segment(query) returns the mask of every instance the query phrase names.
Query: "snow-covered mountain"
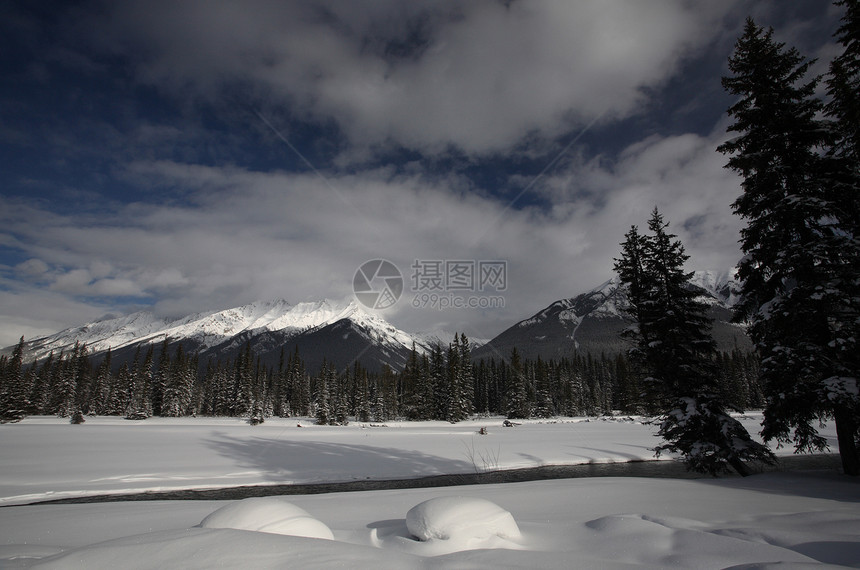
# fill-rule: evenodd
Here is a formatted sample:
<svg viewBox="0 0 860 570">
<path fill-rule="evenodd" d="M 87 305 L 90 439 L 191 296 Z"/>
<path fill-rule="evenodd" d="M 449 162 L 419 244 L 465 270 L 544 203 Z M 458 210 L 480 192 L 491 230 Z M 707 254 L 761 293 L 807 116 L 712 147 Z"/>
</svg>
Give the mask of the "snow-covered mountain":
<svg viewBox="0 0 860 570">
<path fill-rule="evenodd" d="M 621 333 L 630 323 L 624 312 L 630 304 L 617 276 L 588 292 L 555 302 L 533 316 L 510 327 L 473 353 L 475 358 L 508 358 L 514 346 L 525 358 L 555 359 L 588 353 L 595 355 L 619 353 L 629 348 Z M 731 308 L 737 300 L 735 291 L 738 287 L 733 271 L 698 271 L 691 280 L 691 285 L 701 292 L 701 296 L 710 306 L 710 315 L 714 320 L 713 334 L 720 350 L 730 350 L 736 346 L 748 350 L 751 346 L 743 327 L 731 323 Z"/>
<path fill-rule="evenodd" d="M 291 352 L 297 348 L 308 366 L 313 367 L 327 357 L 329 363 L 346 366 L 351 363 L 350 355 L 361 360 L 364 365 L 374 368 L 386 364 L 397 366 L 404 362 L 414 343 L 419 350 L 427 350 L 426 339 L 405 333 L 378 316 L 364 311 L 356 302 L 326 300 L 293 305 L 283 300 L 253 303 L 230 309 L 193 314 L 176 320 L 165 320 L 145 311 L 103 320 L 72 328 L 26 343 L 25 353 L 27 360 L 39 360 L 54 352 L 68 351 L 77 343 L 86 344 L 91 355 L 97 356 L 110 349 L 116 363 L 131 358 L 139 347 L 162 344 L 166 339 L 172 348 L 181 343 L 184 350 L 198 352 L 204 361 L 210 357 L 232 358 L 249 340 L 255 353 L 265 361 L 277 363 L 283 346 Z"/>
<path fill-rule="evenodd" d="M 29 362 L 72 349 L 76 343 L 86 344 L 94 360 L 110 348 L 114 365 L 132 360 L 138 350 L 152 345 L 161 346 L 166 339 L 171 352 L 181 343 L 184 351 L 199 353 L 201 364 L 211 359 L 233 359 L 248 342 L 264 364 L 277 366 L 282 354 L 291 354 L 297 350 L 309 369 L 315 371 L 325 361 L 341 370 L 357 361 L 367 368 L 378 370 L 387 365 L 396 370 L 404 365 L 414 344 L 418 352 L 425 352 L 434 344 L 448 345 L 454 334 L 440 331 L 410 334 L 398 329 L 379 316 L 368 312 L 353 300 L 305 302 L 294 305 L 282 300 L 253 303 L 225 310 L 199 313 L 173 320 L 163 319 L 145 311 L 119 317 L 111 317 L 26 342 L 25 357 Z M 625 316 L 627 298 L 616 277 L 585 293 L 555 302 L 533 316 L 514 325 L 491 340 L 471 339 L 474 358 L 507 358 L 515 346 L 524 357 L 558 358 L 580 353 L 618 353 L 628 348 L 620 334 L 629 324 Z M 732 271 L 718 272 L 696 272 L 691 282 L 711 305 L 715 337 L 721 350 L 751 347 L 742 327 L 729 322 L 737 288 Z"/>
</svg>

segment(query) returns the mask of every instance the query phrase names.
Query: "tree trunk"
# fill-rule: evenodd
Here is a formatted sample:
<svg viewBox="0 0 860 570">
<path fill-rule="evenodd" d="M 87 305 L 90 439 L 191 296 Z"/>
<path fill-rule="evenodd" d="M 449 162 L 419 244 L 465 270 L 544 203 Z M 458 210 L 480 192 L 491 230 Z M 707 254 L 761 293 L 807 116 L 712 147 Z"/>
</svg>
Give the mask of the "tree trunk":
<svg viewBox="0 0 860 570">
<path fill-rule="evenodd" d="M 850 408 L 839 406 L 834 411 L 834 416 L 836 427 L 839 450 L 842 462 L 843 470 L 846 475 L 856 476 L 860 475 L 860 458 L 855 440 L 855 435 L 858 427 L 857 420 Z"/>
<path fill-rule="evenodd" d="M 735 457 L 728 460 L 731 466 L 740 476 L 745 477 L 751 475 L 751 472 L 744 462 L 739 459 Z"/>
</svg>

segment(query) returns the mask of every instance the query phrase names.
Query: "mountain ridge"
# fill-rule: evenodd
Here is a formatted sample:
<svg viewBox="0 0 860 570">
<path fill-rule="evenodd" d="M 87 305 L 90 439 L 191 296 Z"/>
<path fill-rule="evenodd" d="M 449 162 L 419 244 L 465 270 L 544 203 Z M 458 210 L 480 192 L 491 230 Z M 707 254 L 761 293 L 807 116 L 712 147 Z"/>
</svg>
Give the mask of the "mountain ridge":
<svg viewBox="0 0 860 570">
<path fill-rule="evenodd" d="M 473 358 L 509 358 L 512 350 L 515 346 L 522 357 L 534 359 L 539 357 L 545 360 L 574 357 L 577 353 L 612 354 L 626 351 L 631 345 L 620 334 L 633 322 L 625 315 L 630 302 L 619 280 L 616 276 L 593 289 L 574 297 L 557 300 L 532 316 L 516 323 L 473 352 Z M 713 334 L 719 350 L 729 350 L 733 348 L 752 349 L 751 344 L 742 326 L 731 322 L 732 308 L 737 301 L 738 282 L 733 270 L 723 271 L 695 271 L 689 285 L 699 291 L 701 297 L 709 306 L 709 315 L 714 321 Z"/>
<path fill-rule="evenodd" d="M 405 363 L 414 345 L 419 352 L 427 352 L 433 344 L 446 344 L 453 336 L 441 331 L 411 334 L 396 328 L 383 318 L 364 309 L 352 299 L 308 301 L 292 304 L 283 299 L 273 299 L 221 310 L 204 311 L 173 319 L 164 319 L 146 310 L 121 316 L 106 318 L 25 342 L 25 360 L 30 362 L 69 350 L 78 342 L 86 345 L 95 359 L 110 349 L 113 363 L 130 362 L 141 347 L 166 343 L 173 351 L 182 343 L 184 351 L 199 353 L 201 360 L 234 358 L 246 343 L 251 342 L 255 354 L 267 365 L 277 365 L 282 351 L 298 351 L 309 367 L 321 366 L 324 361 L 342 369 L 357 360 L 370 369 L 379 369 L 386 365 L 396 369 Z M 625 312 L 630 303 L 616 275 L 585 293 L 555 301 L 539 312 L 514 324 L 490 340 L 472 339 L 474 358 L 508 358 L 514 345 L 527 358 L 557 359 L 580 353 L 618 353 L 628 348 L 620 334 L 630 323 Z M 721 349 L 752 348 L 741 326 L 729 323 L 732 307 L 737 300 L 737 280 L 731 271 L 695 271 L 691 283 L 710 306 L 716 340 Z"/>
</svg>

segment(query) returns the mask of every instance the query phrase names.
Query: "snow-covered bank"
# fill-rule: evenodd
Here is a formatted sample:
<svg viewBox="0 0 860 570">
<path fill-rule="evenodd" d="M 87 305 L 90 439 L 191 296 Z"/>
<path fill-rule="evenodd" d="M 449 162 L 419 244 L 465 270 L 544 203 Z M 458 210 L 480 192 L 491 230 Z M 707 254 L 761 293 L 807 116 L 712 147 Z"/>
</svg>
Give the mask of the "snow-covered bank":
<svg viewBox="0 0 860 570">
<path fill-rule="evenodd" d="M 238 486 L 350 481 L 372 479 L 393 479 L 528 467 L 654 459 L 655 427 L 635 418 L 577 418 L 543 421 L 527 421 L 515 427 L 504 428 L 500 417 L 451 424 L 443 422 L 390 422 L 381 427 L 355 423 L 343 427 L 317 426 L 308 420 L 273 419 L 254 427 L 237 418 L 154 418 L 136 422 L 114 417 L 88 418 L 84 425 L 69 425 L 68 420 L 50 417 L 31 417 L 19 423 L 0 425 L 0 505 L 21 504 L 40 500 L 101 494 L 119 494 L 152 490 L 199 489 Z M 760 416 L 748 415 L 742 420 L 752 434 L 759 430 Z M 835 435 L 828 427 L 823 434 L 835 443 Z M 485 427 L 486 436 L 477 432 Z"/>
<path fill-rule="evenodd" d="M 332 530 L 334 541 L 226 528 L 198 528 L 205 518 L 231 502 L 190 501 L 22 506 L 0 508 L 0 568 L 28 567 L 43 558 L 44 568 L 137 568 L 276 568 L 291 567 L 314 568 L 632 568 L 724 568 L 733 566 L 806 568 L 829 564 L 860 567 L 860 484 L 832 473 L 773 473 L 750 478 L 682 480 L 622 478 L 581 479 L 435 489 L 419 489 L 289 497 L 289 501 Z M 513 537 L 453 535 L 447 539 L 419 540 L 409 532 L 407 513 L 422 502 L 442 497 L 460 497 L 490 501 L 511 514 L 521 534 Z M 451 502 L 462 516 L 469 517 L 471 505 L 466 500 Z M 470 521 L 481 523 L 477 510 Z"/>
</svg>

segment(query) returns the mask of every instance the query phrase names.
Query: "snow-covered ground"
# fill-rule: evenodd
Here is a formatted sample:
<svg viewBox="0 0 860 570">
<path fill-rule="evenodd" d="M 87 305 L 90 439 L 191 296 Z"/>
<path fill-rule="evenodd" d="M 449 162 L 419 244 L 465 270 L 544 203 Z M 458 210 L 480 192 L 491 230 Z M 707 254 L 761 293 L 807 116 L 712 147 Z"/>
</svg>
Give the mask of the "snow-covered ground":
<svg viewBox="0 0 860 570">
<path fill-rule="evenodd" d="M 304 483 L 404 478 L 445 474 L 473 473 L 478 470 L 530 467 L 543 465 L 654 459 L 651 449 L 660 441 L 652 435 L 656 427 L 623 418 L 558 420 L 553 423 L 528 421 L 517 427 L 502 428 L 502 417 L 452 424 L 445 422 L 388 422 L 384 424 L 350 424 L 346 426 L 316 426 L 310 419 L 269 419 L 263 425 L 251 426 L 239 418 L 153 418 L 138 422 L 115 417 L 88 418 L 83 425 L 70 425 L 67 420 L 51 417 L 30 417 L 20 423 L 0 425 L 0 505 L 91 494 L 266 484 Z M 759 418 L 749 416 L 748 428 L 757 431 Z M 487 436 L 476 433 L 484 426 Z"/>
<path fill-rule="evenodd" d="M 652 458 L 653 427 L 637 421 L 570 420 L 502 428 L 500 418 L 460 423 L 388 423 L 386 427 L 321 427 L 289 420 L 272 420 L 255 427 L 233 419 L 152 419 L 137 423 L 113 418 L 91 418 L 79 427 L 54 418 L 29 418 L 20 423 L 0 426 L 0 523 L 0 568 L 32 567 L 143 568 L 281 567 L 416 568 L 593 568 L 660 567 L 707 568 L 784 566 L 802 568 L 827 564 L 860 567 L 860 483 L 830 471 L 763 474 L 748 478 L 680 480 L 633 478 L 574 479 L 487 485 L 325 494 L 225 501 L 158 501 L 63 505 L 22 505 L 47 498 L 137 490 L 397 478 L 502 468 Z M 760 418 L 751 416 L 744 422 L 755 432 Z M 479 427 L 488 427 L 489 435 L 478 435 Z"/>
</svg>

